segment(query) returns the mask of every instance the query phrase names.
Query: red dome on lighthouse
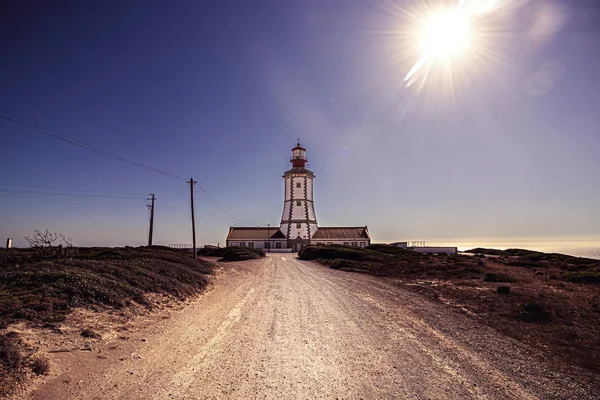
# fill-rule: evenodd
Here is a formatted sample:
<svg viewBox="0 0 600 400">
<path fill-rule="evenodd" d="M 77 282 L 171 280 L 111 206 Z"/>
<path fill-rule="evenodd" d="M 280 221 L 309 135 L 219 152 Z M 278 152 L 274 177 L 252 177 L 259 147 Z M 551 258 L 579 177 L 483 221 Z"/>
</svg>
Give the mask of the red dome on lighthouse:
<svg viewBox="0 0 600 400">
<path fill-rule="evenodd" d="M 292 156 L 290 160 L 291 163 L 293 168 L 305 168 L 307 162 L 306 153 L 306 149 L 302 147 L 301 146 L 299 142 L 298 142 L 296 148 L 295 146 L 292 150 Z"/>
</svg>

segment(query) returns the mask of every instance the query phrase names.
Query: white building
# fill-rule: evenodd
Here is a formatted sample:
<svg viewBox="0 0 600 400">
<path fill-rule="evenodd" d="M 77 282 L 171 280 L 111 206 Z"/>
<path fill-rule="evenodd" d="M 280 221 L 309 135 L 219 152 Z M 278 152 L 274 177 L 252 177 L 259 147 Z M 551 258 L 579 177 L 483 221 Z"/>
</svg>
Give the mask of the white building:
<svg viewBox="0 0 600 400">
<path fill-rule="evenodd" d="M 298 145 L 292 149 L 291 169 L 284 173 L 284 203 L 281 221 L 279 229 L 268 227 L 230 227 L 226 242 L 226 246 L 244 246 L 260 248 L 268 248 L 281 251 L 297 251 L 310 244 L 335 244 L 360 247 L 365 247 L 370 244 L 370 238 L 367 227 L 336 227 L 318 228 L 313 198 L 314 192 L 313 180 L 316 176 L 306 168 L 306 149 Z"/>
</svg>

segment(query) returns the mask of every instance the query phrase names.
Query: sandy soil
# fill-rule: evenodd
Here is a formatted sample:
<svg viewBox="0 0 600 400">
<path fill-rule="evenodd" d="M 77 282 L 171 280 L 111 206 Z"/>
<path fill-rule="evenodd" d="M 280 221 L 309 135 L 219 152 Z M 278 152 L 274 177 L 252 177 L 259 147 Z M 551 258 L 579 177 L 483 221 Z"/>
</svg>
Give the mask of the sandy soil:
<svg viewBox="0 0 600 400">
<path fill-rule="evenodd" d="M 104 399 L 299 398 L 504 399 L 593 399 L 600 389 L 600 380 L 586 372 L 560 364 L 442 304 L 438 304 L 382 278 L 333 270 L 316 263 L 296 260 L 295 255 L 272 254 L 263 259 L 222 265 L 214 284 L 205 294 L 179 310 L 158 313 L 105 334 L 101 340 L 87 340 L 90 349 L 48 354 L 52 361 L 51 373 L 20 398 L 43 399 Z"/>
</svg>

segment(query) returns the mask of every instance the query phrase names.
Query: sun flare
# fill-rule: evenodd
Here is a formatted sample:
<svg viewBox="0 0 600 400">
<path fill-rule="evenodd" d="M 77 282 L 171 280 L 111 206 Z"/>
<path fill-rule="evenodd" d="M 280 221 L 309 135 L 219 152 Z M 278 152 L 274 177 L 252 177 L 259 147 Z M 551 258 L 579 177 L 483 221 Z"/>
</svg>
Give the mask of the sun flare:
<svg viewBox="0 0 600 400">
<path fill-rule="evenodd" d="M 453 9 L 441 9 L 430 16 L 425 22 L 421 34 L 421 46 L 423 55 L 431 57 L 445 57 L 457 55 L 464 51 L 467 51 L 469 46 L 472 42 L 472 25 L 470 20 L 465 14 Z"/>
<path fill-rule="evenodd" d="M 398 27 L 396 33 L 396 56 L 401 60 L 403 67 L 408 69 L 404 76 L 404 85 L 408 87 L 414 86 L 418 92 L 426 88 L 440 94 L 448 91 L 453 97 L 462 84 L 488 70 L 491 65 L 501 63 L 503 56 L 498 49 L 498 41 L 505 38 L 500 31 L 510 12 L 507 3 L 497 0 L 420 0 L 411 6 L 402 5 L 395 11 L 399 14 Z"/>
</svg>

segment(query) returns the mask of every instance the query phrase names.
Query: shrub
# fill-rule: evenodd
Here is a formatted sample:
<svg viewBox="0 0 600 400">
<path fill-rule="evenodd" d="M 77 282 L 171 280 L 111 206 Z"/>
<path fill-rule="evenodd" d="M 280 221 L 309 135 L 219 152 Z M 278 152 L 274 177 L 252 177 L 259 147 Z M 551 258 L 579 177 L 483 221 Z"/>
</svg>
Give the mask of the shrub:
<svg viewBox="0 0 600 400">
<path fill-rule="evenodd" d="M 48 373 L 50 368 L 50 363 L 48 359 L 43 357 L 39 357 L 35 359 L 34 359 L 31 366 L 33 372 L 39 375 Z"/>
<path fill-rule="evenodd" d="M 14 371 L 20 367 L 23 361 L 23 358 L 20 351 L 15 339 L 15 334 L 6 334 L 0 335 L 0 363 L 2 363 L 6 369 L 10 371 Z"/>
<path fill-rule="evenodd" d="M 101 335 L 91 329 L 87 328 L 89 329 L 86 329 L 81 332 L 81 336 L 89 338 L 98 339 L 102 338 L 101 337 Z"/>
<path fill-rule="evenodd" d="M 519 319 L 526 322 L 541 323 L 548 323 L 551 319 L 551 314 L 549 310 L 541 303 L 537 302 L 531 302 L 519 307 L 520 310 Z"/>
<path fill-rule="evenodd" d="M 244 247 L 229 247 L 224 253 L 223 258 L 219 261 L 225 261 L 230 262 L 237 261 L 241 261 L 253 259 L 257 259 L 261 257 L 257 252 L 252 251 L 248 248 Z"/>
<path fill-rule="evenodd" d="M 228 247 L 221 247 L 219 248 L 203 248 L 198 250 L 197 253 L 199 256 L 214 257 L 223 257 L 227 248 Z"/>
<path fill-rule="evenodd" d="M 496 292 L 499 294 L 510 294 L 510 287 L 508 286 L 499 286 L 498 288 L 497 286 Z"/>
<path fill-rule="evenodd" d="M 486 273 L 484 279 L 484 281 L 489 282 L 516 282 L 516 279 L 508 275 L 500 273 Z"/>
<path fill-rule="evenodd" d="M 563 279 L 567 281 L 575 282 L 590 283 L 600 283 L 600 271 L 588 270 L 587 271 L 577 272 L 567 272 L 563 274 Z"/>
<path fill-rule="evenodd" d="M 382 261 L 391 259 L 393 256 L 390 254 L 383 253 L 367 249 L 353 247 L 334 245 L 311 245 L 304 248 L 299 252 L 298 257 L 303 260 L 325 259 L 329 260 L 336 259 L 341 259 L 359 261 Z"/>
</svg>

